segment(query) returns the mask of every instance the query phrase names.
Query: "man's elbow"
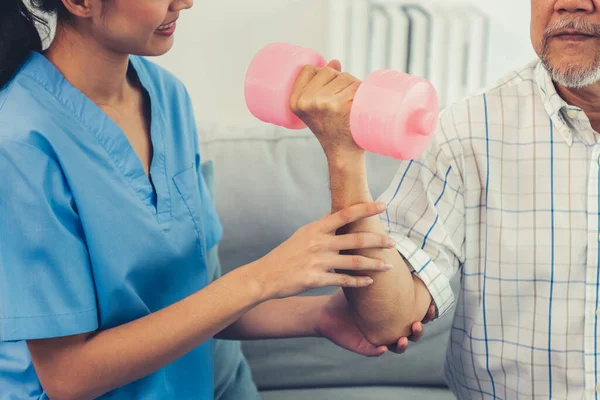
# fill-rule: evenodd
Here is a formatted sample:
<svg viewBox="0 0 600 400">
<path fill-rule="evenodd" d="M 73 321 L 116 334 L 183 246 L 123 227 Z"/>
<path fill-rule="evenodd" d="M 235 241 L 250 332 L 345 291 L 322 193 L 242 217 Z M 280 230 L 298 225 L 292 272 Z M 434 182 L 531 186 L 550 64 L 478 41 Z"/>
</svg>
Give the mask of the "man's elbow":
<svg viewBox="0 0 600 400">
<path fill-rule="evenodd" d="M 412 328 L 415 323 L 423 321 L 426 317 L 431 318 L 428 314 L 431 304 L 431 298 L 428 292 L 421 292 L 416 296 L 413 304 L 407 306 L 403 309 L 393 308 L 387 310 L 384 315 L 380 315 L 377 319 L 368 321 L 361 318 L 359 324 L 361 330 L 369 342 L 377 346 L 385 346 L 396 345 L 399 339 L 403 337 L 408 337 L 414 334 Z"/>
</svg>

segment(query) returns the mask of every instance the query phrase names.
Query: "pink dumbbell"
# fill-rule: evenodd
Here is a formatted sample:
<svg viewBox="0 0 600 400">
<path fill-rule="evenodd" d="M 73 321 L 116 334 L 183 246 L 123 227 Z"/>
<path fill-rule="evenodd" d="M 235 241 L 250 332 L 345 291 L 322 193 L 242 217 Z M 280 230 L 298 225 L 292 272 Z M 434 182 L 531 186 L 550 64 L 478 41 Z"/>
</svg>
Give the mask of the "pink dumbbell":
<svg viewBox="0 0 600 400">
<path fill-rule="evenodd" d="M 439 104 L 437 94 L 431 83 L 424 79 L 390 70 L 381 70 L 370 74 L 360 86 L 354 98 L 350 116 L 350 126 L 353 138 L 357 145 L 367 151 L 402 160 L 412 160 L 426 149 L 436 128 L 439 111 Z M 326 60 L 315 51 L 285 43 L 273 43 L 266 46 L 254 57 L 247 72 L 245 84 L 245 99 L 250 112 L 261 121 L 292 129 L 303 129 L 307 126 L 290 110 L 289 101 L 294 84 L 304 65 L 327 66 Z"/>
</svg>

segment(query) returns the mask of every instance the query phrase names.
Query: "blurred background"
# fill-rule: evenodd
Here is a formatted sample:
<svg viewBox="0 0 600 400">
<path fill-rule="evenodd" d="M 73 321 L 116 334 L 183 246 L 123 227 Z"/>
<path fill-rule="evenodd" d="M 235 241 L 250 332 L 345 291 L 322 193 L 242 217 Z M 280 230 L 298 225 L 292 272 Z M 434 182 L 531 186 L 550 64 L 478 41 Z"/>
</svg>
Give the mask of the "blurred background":
<svg viewBox="0 0 600 400">
<path fill-rule="evenodd" d="M 362 79 L 372 70 L 385 67 L 427 77 L 437 86 L 443 105 L 457 99 L 481 86 L 487 86 L 506 73 L 521 66 L 535 57 L 529 38 L 530 3 L 523 0 L 424 0 L 420 1 L 394 0 L 221 0 L 217 1 L 197 1 L 192 9 L 182 13 L 176 34 L 175 45 L 171 52 L 155 60 L 182 79 L 192 94 L 198 120 L 232 124 L 257 124 L 245 106 L 243 91 L 245 72 L 252 58 L 260 48 L 271 42 L 282 41 L 315 49 L 328 59 L 339 58 L 345 70 Z M 409 54 L 411 71 L 406 69 Z"/>
</svg>

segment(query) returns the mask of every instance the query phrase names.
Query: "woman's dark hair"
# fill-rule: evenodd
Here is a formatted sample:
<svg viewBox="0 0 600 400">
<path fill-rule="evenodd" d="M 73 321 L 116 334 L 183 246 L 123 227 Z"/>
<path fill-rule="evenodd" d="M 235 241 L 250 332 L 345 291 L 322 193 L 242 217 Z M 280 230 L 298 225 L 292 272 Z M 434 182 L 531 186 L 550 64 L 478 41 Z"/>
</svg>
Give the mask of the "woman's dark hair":
<svg viewBox="0 0 600 400">
<path fill-rule="evenodd" d="M 68 12 L 61 0 L 27 0 L 31 7 L 25 4 L 24 0 L 0 0 L 0 89 L 5 86 L 28 57 L 30 51 L 42 51 L 42 38 L 38 30 L 38 26 L 49 34 L 50 30 L 48 21 L 39 15 L 35 11 L 52 15 L 56 15 L 59 20 L 67 18 Z"/>
</svg>

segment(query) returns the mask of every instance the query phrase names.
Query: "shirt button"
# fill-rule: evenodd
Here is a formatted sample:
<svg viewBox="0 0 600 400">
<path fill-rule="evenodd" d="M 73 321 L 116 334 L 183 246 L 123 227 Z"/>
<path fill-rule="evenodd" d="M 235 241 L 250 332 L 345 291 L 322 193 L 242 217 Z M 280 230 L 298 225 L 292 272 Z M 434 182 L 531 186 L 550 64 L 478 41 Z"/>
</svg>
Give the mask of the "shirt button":
<svg viewBox="0 0 600 400">
<path fill-rule="evenodd" d="M 578 116 L 578 112 L 576 110 L 572 110 L 572 109 L 567 112 L 568 117 L 572 119 L 576 119 Z"/>
</svg>

